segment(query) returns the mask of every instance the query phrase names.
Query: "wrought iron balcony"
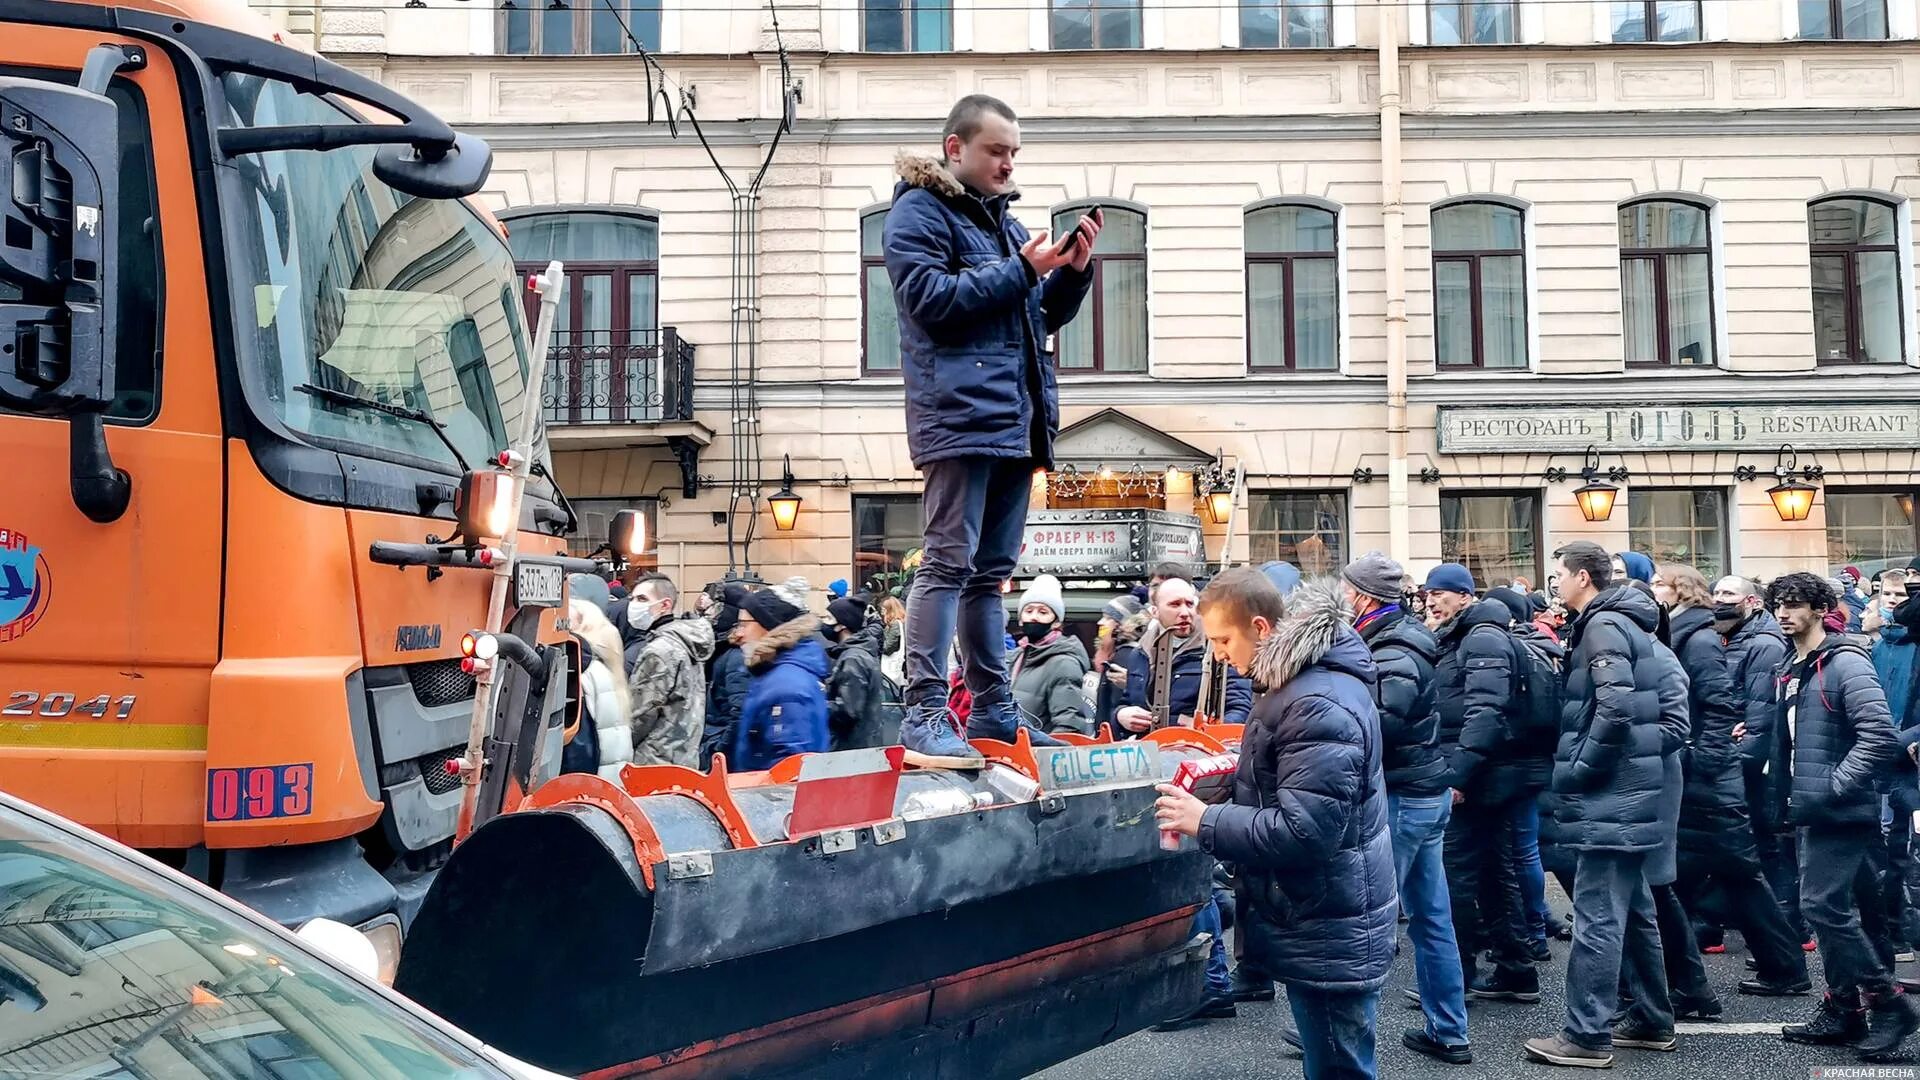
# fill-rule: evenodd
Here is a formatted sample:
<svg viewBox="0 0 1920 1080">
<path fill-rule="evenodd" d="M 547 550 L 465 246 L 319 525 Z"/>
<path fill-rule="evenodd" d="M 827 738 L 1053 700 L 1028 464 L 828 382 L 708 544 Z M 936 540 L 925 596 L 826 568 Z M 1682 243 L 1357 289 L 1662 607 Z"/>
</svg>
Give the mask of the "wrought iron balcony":
<svg viewBox="0 0 1920 1080">
<path fill-rule="evenodd" d="M 679 337 L 674 326 L 622 331 L 596 330 L 556 332 L 542 389 L 542 402 L 549 425 L 620 425 L 692 420 L 694 346 Z"/>
</svg>

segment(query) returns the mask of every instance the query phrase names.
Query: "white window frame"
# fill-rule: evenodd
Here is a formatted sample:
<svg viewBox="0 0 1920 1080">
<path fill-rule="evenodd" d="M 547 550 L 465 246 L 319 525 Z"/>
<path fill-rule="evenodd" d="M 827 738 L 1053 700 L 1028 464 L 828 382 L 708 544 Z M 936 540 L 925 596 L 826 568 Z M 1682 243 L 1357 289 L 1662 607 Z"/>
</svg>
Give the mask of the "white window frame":
<svg viewBox="0 0 1920 1080">
<path fill-rule="evenodd" d="M 1243 317 L 1243 351 L 1248 375 L 1283 377 L 1290 380 L 1295 378 L 1349 374 L 1350 352 L 1349 334 L 1350 302 L 1347 247 L 1348 211 L 1342 204 L 1319 197 L 1300 195 L 1284 195 L 1257 200 L 1242 207 L 1242 226 L 1240 234 L 1240 258 L 1243 311 L 1250 311 L 1250 285 L 1247 262 L 1247 219 L 1258 210 L 1288 206 L 1312 208 L 1333 213 L 1335 221 L 1336 302 L 1337 306 L 1336 369 L 1332 371 L 1283 371 L 1275 369 L 1257 369 L 1252 365 L 1251 320 Z"/>
<path fill-rule="evenodd" d="M 1437 376 L 1471 378 L 1511 375 L 1523 372 L 1538 374 L 1541 369 L 1539 318 L 1538 273 L 1533 204 L 1519 197 L 1494 193 L 1461 193 L 1429 204 L 1427 226 L 1429 325 L 1433 365 Z M 1528 360 L 1526 368 L 1475 368 L 1442 366 L 1438 360 L 1438 285 L 1433 259 L 1436 252 L 1433 237 L 1432 214 L 1452 206 L 1477 202 L 1498 204 L 1519 211 L 1522 223 L 1523 275 L 1525 290 Z M 1614 224 L 1617 248 L 1617 217 Z"/>
<path fill-rule="evenodd" d="M 1897 266 L 1903 318 L 1902 364 L 1907 367 L 1920 367 L 1920 316 L 1916 315 L 1915 251 L 1913 237 L 1913 213 L 1911 199 L 1898 192 L 1865 188 L 1844 188 L 1824 192 L 1806 201 L 1805 209 L 1810 223 L 1812 208 L 1816 203 L 1837 199 L 1860 198 L 1891 205 L 1895 215 Z M 1812 255 L 1810 237 L 1806 243 L 1805 262 L 1810 271 Z M 1811 277 L 1808 308 L 1811 310 Z M 1865 365 L 1876 370 L 1880 365 Z"/>
<path fill-rule="evenodd" d="M 1620 264 L 1618 213 L 1632 205 L 1663 201 L 1683 203 L 1708 211 L 1710 296 L 1715 356 L 1713 365 L 1690 370 L 1728 370 L 1731 350 L 1724 248 L 1722 203 L 1714 197 L 1694 192 L 1667 190 L 1655 190 L 1630 196 L 1616 204 L 1614 241 L 1616 269 Z M 1624 281 L 1621 296 L 1621 318 L 1622 363 L 1625 364 Z M 1659 369 L 1643 367 L 1632 370 L 1655 371 Z M 1672 370 L 1685 371 L 1689 369 L 1673 365 Z"/>
<path fill-rule="evenodd" d="M 1357 45 L 1356 4 L 1335 0 L 1332 5 L 1331 24 L 1332 48 L 1351 48 Z M 1220 11 L 1222 47 L 1240 49 L 1240 0 L 1222 0 Z"/>
<path fill-rule="evenodd" d="M 1593 0 L 1594 40 L 1598 44 L 1655 45 L 1666 47 L 1680 47 L 1711 41 L 1731 41 L 1729 14 L 1730 5 L 1722 0 L 1699 0 L 1702 12 L 1701 37 L 1699 42 L 1614 42 L 1612 38 L 1611 0 Z"/>
<path fill-rule="evenodd" d="M 1545 43 L 1545 13 L 1541 4 L 1553 0 L 1513 0 L 1517 5 L 1517 32 L 1520 39 L 1514 45 L 1536 45 Z M 1410 43 L 1415 46 L 1430 46 L 1430 27 L 1429 0 L 1410 0 L 1408 6 Z M 1470 47 L 1496 47 L 1500 46 L 1452 45 L 1443 47 L 1451 48 Z"/>
<path fill-rule="evenodd" d="M 1920 7 L 1915 0 L 1887 0 L 1888 40 L 1909 40 L 1920 38 Z M 1780 0 L 1782 39 L 1792 41 L 1800 40 L 1799 0 Z"/>
</svg>

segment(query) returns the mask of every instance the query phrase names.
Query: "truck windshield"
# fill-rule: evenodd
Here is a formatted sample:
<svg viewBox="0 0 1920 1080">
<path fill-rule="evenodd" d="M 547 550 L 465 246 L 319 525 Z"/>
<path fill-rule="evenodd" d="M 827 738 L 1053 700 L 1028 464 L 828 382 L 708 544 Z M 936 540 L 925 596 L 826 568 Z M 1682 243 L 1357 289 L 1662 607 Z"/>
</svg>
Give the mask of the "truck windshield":
<svg viewBox="0 0 1920 1080">
<path fill-rule="evenodd" d="M 373 1077 L 407 1080 L 504 1080 L 501 1070 L 401 1007 L 247 920 L 115 854 L 0 804 L 0 1077 L 168 1080 Z"/>
<path fill-rule="evenodd" d="M 240 304 L 252 316 L 257 366 L 245 373 L 254 397 L 264 400 L 288 427 L 317 443 L 386 459 L 419 461 L 452 471 L 459 467 L 445 442 L 417 420 L 359 404 L 355 397 L 425 414 L 438 424 L 468 462 L 483 461 L 505 448 L 525 409 L 539 406 L 528 386 L 528 336 L 518 276 L 504 240 L 461 201 L 415 198 L 388 187 L 373 175 L 374 146 L 317 151 L 280 151 L 245 156 L 236 164 L 251 193 L 252 234 L 240 242 L 250 251 Z M 335 124 L 354 119 L 326 100 L 299 93 L 287 84 L 240 75 L 225 78 L 231 125 L 244 126 Z"/>
</svg>

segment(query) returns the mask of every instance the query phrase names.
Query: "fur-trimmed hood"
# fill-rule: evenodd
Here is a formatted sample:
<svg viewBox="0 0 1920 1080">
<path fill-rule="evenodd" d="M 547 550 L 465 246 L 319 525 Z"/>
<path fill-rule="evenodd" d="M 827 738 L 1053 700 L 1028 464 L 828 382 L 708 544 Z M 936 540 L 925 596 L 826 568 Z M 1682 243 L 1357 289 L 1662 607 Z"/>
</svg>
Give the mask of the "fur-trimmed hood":
<svg viewBox="0 0 1920 1080">
<path fill-rule="evenodd" d="M 1304 582 L 1287 597 L 1286 614 L 1257 652 L 1249 672 L 1255 684 L 1268 692 L 1279 688 L 1311 666 L 1320 665 L 1349 674 L 1369 684 L 1375 681 L 1376 671 L 1369 648 L 1349 623 L 1343 595 L 1334 579 L 1322 578 Z"/>
<path fill-rule="evenodd" d="M 897 176 L 909 186 L 925 189 L 937 195 L 954 198 L 967 194 L 966 188 L 952 173 L 945 159 L 941 156 L 904 149 L 896 150 L 895 164 Z M 1017 197 L 1018 193 L 1014 188 L 1006 197 Z"/>
<path fill-rule="evenodd" d="M 765 636 L 742 647 L 743 657 L 749 670 L 757 670 L 773 661 L 782 653 L 811 641 L 819 648 L 824 663 L 825 647 L 819 635 L 821 623 L 813 614 L 804 614 L 771 629 Z"/>
</svg>

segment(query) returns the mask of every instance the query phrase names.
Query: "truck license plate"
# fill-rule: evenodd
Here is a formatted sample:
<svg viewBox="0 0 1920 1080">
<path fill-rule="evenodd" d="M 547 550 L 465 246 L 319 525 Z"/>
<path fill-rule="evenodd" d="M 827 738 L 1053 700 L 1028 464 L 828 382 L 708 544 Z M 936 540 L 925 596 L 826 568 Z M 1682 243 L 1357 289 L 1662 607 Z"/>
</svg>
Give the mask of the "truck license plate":
<svg viewBox="0 0 1920 1080">
<path fill-rule="evenodd" d="M 561 601 L 565 576 L 562 568 L 552 565 L 522 562 L 516 567 L 515 584 L 515 602 L 517 606 L 557 607 Z"/>
</svg>

